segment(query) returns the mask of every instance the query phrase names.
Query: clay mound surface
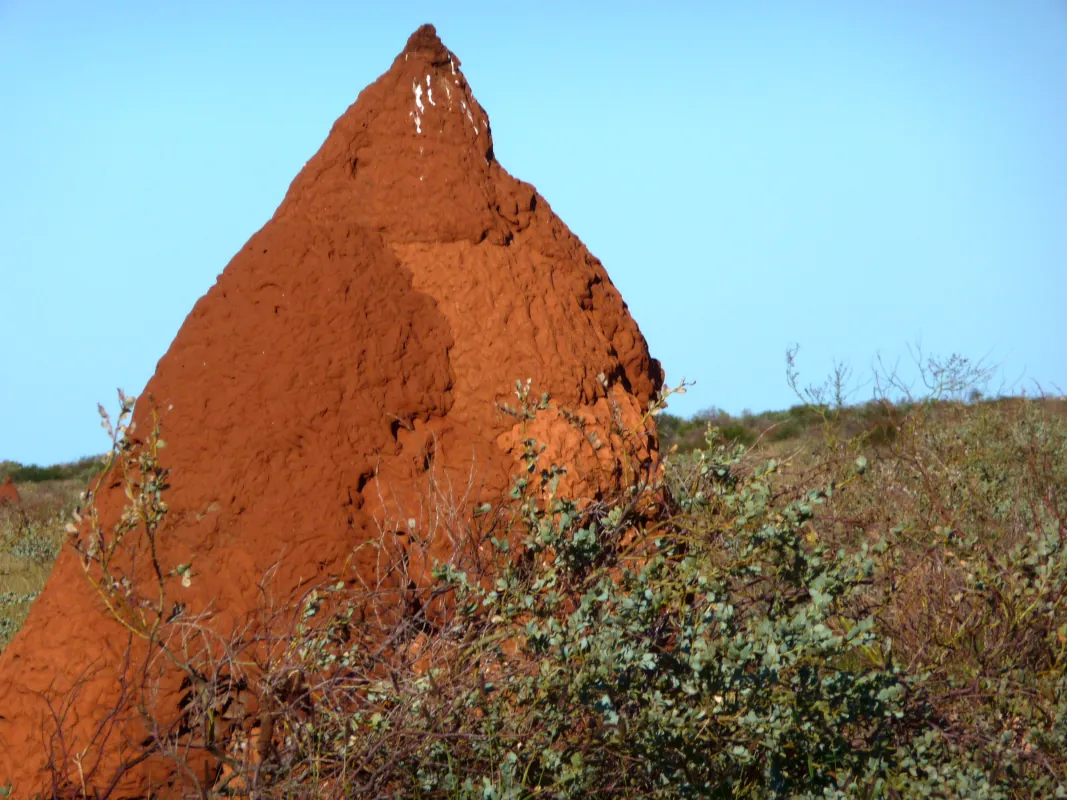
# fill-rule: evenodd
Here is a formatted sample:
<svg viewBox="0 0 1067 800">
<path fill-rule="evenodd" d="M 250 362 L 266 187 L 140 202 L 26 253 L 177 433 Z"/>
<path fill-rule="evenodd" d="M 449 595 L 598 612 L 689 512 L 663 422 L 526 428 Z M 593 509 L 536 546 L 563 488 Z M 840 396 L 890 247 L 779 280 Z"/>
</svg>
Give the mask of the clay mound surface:
<svg viewBox="0 0 1067 800">
<path fill-rule="evenodd" d="M 6 476 L 0 484 L 0 505 L 7 503 L 16 504 L 21 502 L 20 496 L 11 476 Z"/>
<path fill-rule="evenodd" d="M 194 563 L 191 585 L 167 585 L 191 615 L 211 608 L 219 626 L 240 619 L 260 602 L 259 583 L 270 568 L 276 595 L 349 574 L 375 580 L 375 550 L 357 547 L 397 529 L 431 542 L 423 561 L 453 556 L 456 544 L 430 524 L 442 502 L 464 514 L 506 492 L 521 449 L 521 426 L 495 404 L 514 403 L 515 380 L 531 379 L 534 393 L 548 392 L 565 414 L 543 415 L 526 432 L 549 447 L 544 458 L 570 467 L 569 491 L 588 499 L 619 485 L 630 453 L 612 428 L 644 429 L 645 458 L 655 457 L 655 432 L 641 415 L 661 385 L 663 373 L 603 267 L 530 185 L 512 178 L 495 159 L 488 117 L 473 95 L 455 57 L 426 25 L 413 34 L 388 71 L 360 94 L 293 182 L 274 216 L 241 249 L 190 313 L 138 402 L 134 419 L 142 432 L 159 413 L 167 446 L 161 453 L 171 472 L 168 521 L 160 537 L 163 561 Z M 129 637 L 108 618 L 72 550 L 64 551 L 23 629 L 0 658 L 0 783 L 13 780 L 19 797 L 40 786 L 52 722 L 43 698 L 86 680 L 68 717 L 63 746 L 104 777 L 123 733 L 114 731 L 105 749 L 90 740 L 114 701 L 116 677 Z M 117 519 L 126 498 L 113 474 L 102 480 L 96 495 L 105 525 Z"/>
</svg>

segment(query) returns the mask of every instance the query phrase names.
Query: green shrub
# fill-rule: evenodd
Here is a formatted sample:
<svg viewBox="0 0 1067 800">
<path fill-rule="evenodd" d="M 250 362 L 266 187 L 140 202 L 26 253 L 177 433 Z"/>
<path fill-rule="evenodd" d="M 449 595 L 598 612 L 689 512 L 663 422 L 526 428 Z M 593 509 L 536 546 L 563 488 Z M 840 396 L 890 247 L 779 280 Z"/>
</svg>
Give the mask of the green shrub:
<svg viewBox="0 0 1067 800">
<path fill-rule="evenodd" d="M 181 765 L 190 752 L 232 752 L 213 710 L 236 702 L 237 691 L 256 692 L 256 706 L 273 710 L 274 739 L 261 764 L 235 763 L 205 796 L 224 797 L 239 779 L 257 797 L 577 798 L 581 797 L 1014 798 L 1067 796 L 1067 413 L 1062 404 L 1027 400 L 998 403 L 922 402 L 846 409 L 819 407 L 748 418 L 753 425 L 792 425 L 826 434 L 797 464 L 765 459 L 716 425 L 733 421 L 725 413 L 701 424 L 705 443 L 691 453 L 668 455 L 663 477 L 626 486 L 615 496 L 581 506 L 558 492 L 564 467 L 541 462 L 543 447 L 529 438 L 510 498 L 498 508 L 480 507 L 463 534 L 486 545 L 437 566 L 429 586 L 353 588 L 343 582 L 320 587 L 296 606 L 264 610 L 263 619 L 294 619 L 287 630 L 213 631 L 205 621 L 170 616 L 164 595 L 140 605 L 134 588 L 109 572 L 109 533 L 93 534 L 107 581 L 141 614 L 150 643 L 188 674 L 181 721 L 159 725 L 147 747 Z M 167 475 L 156 457 L 158 427 L 144 442 L 118 441 L 115 456 L 136 465 L 124 541 L 161 536 Z M 518 419 L 554 412 L 547 397 L 534 404 L 520 385 Z M 205 650 L 175 650 L 171 642 L 218 642 Z M 189 566 L 160 564 L 161 581 Z M 403 575 L 406 559 L 387 565 Z"/>
<path fill-rule="evenodd" d="M 827 455 L 824 487 L 776 487 L 782 465 L 751 463 L 743 446 L 714 445 L 678 462 L 670 501 L 659 517 L 636 516 L 632 493 L 583 510 L 556 494 L 558 468 L 541 469 L 532 440 L 526 453 L 535 481 L 518 483 L 510 511 L 523 532 L 518 539 L 493 539 L 496 558 L 480 572 L 441 565 L 431 595 L 455 597 L 453 610 L 426 644 L 432 666 L 424 673 L 403 662 L 385 679 L 369 682 L 373 702 L 350 714 L 321 713 L 290 761 L 323 775 L 323 751 L 368 765 L 381 782 L 373 790 L 422 797 L 585 797 L 600 792 L 619 797 L 918 797 L 1005 798 L 1055 795 L 1063 781 L 1066 695 L 1063 676 L 1062 603 L 1067 572 L 1058 528 L 1030 538 L 973 574 L 974 596 L 995 585 L 1011 602 L 1015 649 L 990 651 L 1002 672 L 981 703 L 964 716 L 952 703 L 966 682 L 944 680 L 969 640 L 946 640 L 939 655 L 894 627 L 893 614 L 924 598 L 898 583 L 909 556 L 895 540 L 877 536 L 845 543 L 836 514 L 877 499 L 884 463 L 853 456 L 846 466 Z M 352 619 L 352 608 L 316 627 L 306 674 L 320 677 L 331 664 L 359 659 L 329 634 Z M 1035 702 L 1022 687 L 1038 687 L 1046 699 Z M 1007 720 L 1026 721 L 1008 737 Z M 925 440 L 917 421 L 908 433 Z M 723 440 L 713 427 L 708 441 Z"/>
<path fill-rule="evenodd" d="M 780 442 L 795 439 L 803 433 L 806 427 L 795 419 L 791 419 L 782 423 L 775 425 L 770 431 L 769 439 L 773 442 Z"/>
<path fill-rule="evenodd" d="M 737 423 L 728 423 L 723 426 L 716 429 L 719 437 L 718 442 L 725 443 L 736 443 L 750 446 L 756 441 L 758 434 L 751 427 Z"/>
<path fill-rule="evenodd" d="M 545 504 L 527 505 L 525 550 L 537 566 L 531 570 L 506 565 L 490 589 L 446 570 L 441 577 L 457 591 L 460 625 L 478 624 L 481 638 L 520 641 L 517 655 L 490 647 L 476 653 L 463 673 L 499 675 L 490 686 L 466 685 L 468 703 L 451 705 L 451 715 L 431 715 L 446 728 L 469 730 L 479 737 L 412 765 L 423 789 L 481 793 L 489 786 L 497 795 L 585 797 L 608 786 L 616 796 L 699 797 L 773 793 L 793 796 L 836 788 L 851 792 L 884 780 L 890 758 L 922 724 L 927 711 L 897 667 L 872 668 L 854 654 L 880 645 L 873 631 L 873 619 L 850 611 L 874 567 L 866 551 L 836 553 L 804 543 L 804 527 L 825 495 L 815 490 L 801 501 L 776 509 L 769 484 L 775 464 L 744 476 L 733 473 L 738 459 L 717 448 L 702 458 L 700 490 L 679 502 L 702 515 L 700 530 L 666 529 L 643 550 L 640 565 L 627 566 L 617 544 L 628 522 L 620 507 L 584 515 L 548 490 Z M 455 776 L 457 763 L 477 776 Z"/>
</svg>

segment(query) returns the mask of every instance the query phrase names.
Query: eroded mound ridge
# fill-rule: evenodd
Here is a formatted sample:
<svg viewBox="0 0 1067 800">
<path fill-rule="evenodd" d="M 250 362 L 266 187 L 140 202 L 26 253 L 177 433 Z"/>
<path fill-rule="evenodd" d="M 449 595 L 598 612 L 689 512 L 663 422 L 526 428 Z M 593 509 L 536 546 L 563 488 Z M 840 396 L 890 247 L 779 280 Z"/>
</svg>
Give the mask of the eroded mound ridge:
<svg viewBox="0 0 1067 800">
<path fill-rule="evenodd" d="M 234 623 L 263 599 L 259 586 L 268 572 L 276 595 L 349 573 L 369 577 L 378 569 L 374 550 L 358 546 L 397 527 L 430 540 L 425 558 L 448 558 L 456 543 L 429 528 L 433 504 L 446 500 L 462 513 L 506 491 L 521 446 L 519 425 L 495 405 L 510 400 L 517 379 L 527 379 L 571 415 L 539 418 L 526 432 L 549 446 L 545 457 L 571 466 L 570 490 L 587 498 L 619 481 L 626 456 L 611 425 L 640 427 L 641 412 L 661 385 L 661 370 L 604 269 L 530 185 L 511 177 L 495 159 L 488 117 L 471 92 L 456 58 L 428 25 L 416 31 L 388 71 L 360 94 L 292 184 L 272 219 L 248 241 L 189 315 L 137 404 L 138 430 L 151 428 L 150 411 L 160 414 L 168 447 L 161 453 L 171 471 L 170 512 L 160 538 L 165 561 L 194 563 L 188 587 L 173 581 L 186 613 L 212 612 L 219 625 Z M 18 797 L 42 786 L 48 753 L 81 753 L 82 769 L 100 782 L 120 756 L 121 730 L 100 738 L 131 637 L 104 612 L 73 552 L 65 550 L 24 628 L 0 658 L 0 784 L 12 780 Z M 104 522 L 118 518 L 126 498 L 114 474 L 96 493 Z M 63 740 L 56 742 L 54 712 L 42 698 L 59 696 L 78 683 L 75 705 L 65 711 Z M 654 451 L 654 431 L 644 441 Z"/>
</svg>

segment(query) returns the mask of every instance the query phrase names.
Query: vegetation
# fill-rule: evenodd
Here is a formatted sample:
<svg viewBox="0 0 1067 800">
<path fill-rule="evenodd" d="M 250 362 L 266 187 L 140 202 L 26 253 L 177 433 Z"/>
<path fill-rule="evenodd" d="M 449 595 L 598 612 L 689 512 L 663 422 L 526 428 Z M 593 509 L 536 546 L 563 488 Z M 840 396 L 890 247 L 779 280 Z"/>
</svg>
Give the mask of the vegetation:
<svg viewBox="0 0 1067 800">
<path fill-rule="evenodd" d="M 731 416 L 728 412 L 713 407 L 698 413 L 688 420 L 666 413 L 659 415 L 657 421 L 662 446 L 667 450 L 677 445 L 677 452 L 687 453 L 707 447 L 706 435 L 709 426 L 715 430 L 716 438 L 713 444 L 740 444 L 750 449 L 758 441 L 778 442 L 799 440 L 804 435 L 819 435 L 822 418 L 819 411 L 826 409 L 813 409 L 805 404 L 799 404 L 785 411 L 767 411 L 757 414 L 745 411 L 740 417 Z M 856 418 L 856 423 L 862 425 L 860 416 L 865 409 L 859 408 L 849 410 Z"/>
<path fill-rule="evenodd" d="M 167 580 L 188 575 L 189 564 L 157 564 L 157 582 L 133 594 L 121 571 L 121 551 L 162 535 L 168 475 L 158 458 L 159 427 L 135 441 L 125 428 L 130 402 L 115 427 L 114 465 L 126 477 L 130 508 L 118 527 L 105 531 L 88 507 L 89 531 L 72 541 L 112 611 L 160 657 L 186 674 L 181 720 L 147 719 L 146 752 L 180 767 L 206 755 L 218 768 L 194 796 L 472 798 L 605 797 L 992 798 L 1067 797 L 1067 401 L 1055 398 L 983 400 L 969 391 L 984 371 L 964 359 L 921 360 L 922 394 L 890 374 L 879 375 L 874 401 L 848 406 L 841 369 L 824 386 L 801 388 L 790 358 L 790 379 L 802 403 L 789 411 L 732 418 L 718 411 L 688 422 L 660 413 L 664 471 L 640 471 L 617 496 L 582 506 L 558 493 L 563 467 L 542 462 L 543 448 L 530 438 L 509 502 L 466 521 L 452 509 L 442 516 L 458 539 L 488 541 L 490 552 L 438 564 L 432 585 L 322 586 L 288 607 L 262 609 L 262 627 L 221 632 L 208 619 L 172 615 Z M 259 711 L 252 729 L 227 729 L 216 712 L 244 692 Z M 555 409 L 520 383 L 512 413 L 520 423 Z M 57 752 L 52 760 L 61 796 L 81 796 L 72 763 Z"/>
<path fill-rule="evenodd" d="M 67 537 L 65 530 L 86 484 L 81 480 L 68 479 L 18 485 L 21 501 L 18 505 L 0 502 L 0 651 L 4 648 L 25 619 L 31 604 L 42 588 L 54 561 Z"/>
<path fill-rule="evenodd" d="M 0 481 L 10 476 L 16 484 L 62 481 L 76 481 L 84 485 L 103 468 L 104 458 L 100 456 L 89 456 L 74 462 L 58 464 L 49 466 L 25 465 L 12 461 L 0 461 Z"/>
</svg>

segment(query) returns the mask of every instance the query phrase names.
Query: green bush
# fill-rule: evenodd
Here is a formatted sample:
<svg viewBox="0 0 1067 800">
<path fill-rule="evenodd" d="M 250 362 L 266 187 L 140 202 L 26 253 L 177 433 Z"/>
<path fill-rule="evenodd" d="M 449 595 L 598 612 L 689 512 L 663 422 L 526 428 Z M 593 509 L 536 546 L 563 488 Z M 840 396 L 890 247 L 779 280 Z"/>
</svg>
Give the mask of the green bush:
<svg viewBox="0 0 1067 800">
<path fill-rule="evenodd" d="M 1007 798 L 1057 795 L 1065 773 L 1064 608 L 1063 528 L 1050 528 L 974 571 L 968 591 L 977 598 L 993 587 L 1010 599 L 1015 649 L 993 649 L 1000 682 L 966 698 L 967 715 L 952 700 L 968 683 L 944 679 L 972 642 L 961 638 L 941 643 L 941 654 L 894 627 L 892 614 L 924 599 L 928 614 L 945 612 L 900 583 L 902 570 L 915 568 L 902 541 L 876 536 L 845 543 L 837 530 L 839 509 L 865 505 L 877 497 L 886 464 L 853 455 L 846 464 L 827 452 L 823 488 L 778 486 L 782 465 L 751 463 L 743 446 L 713 445 L 678 463 L 668 504 L 657 517 L 637 515 L 632 493 L 582 510 L 555 492 L 560 470 L 540 468 L 535 441 L 526 450 L 534 482 L 519 481 L 511 510 L 523 533 L 518 539 L 493 539 L 496 558 L 480 572 L 441 566 L 429 594 L 454 597 L 453 612 L 433 630 L 431 667 L 423 673 L 403 661 L 388 678 L 370 682 L 370 702 L 354 713 L 332 714 L 326 705 L 288 761 L 322 777 L 325 751 L 367 765 L 380 782 L 365 788 L 421 797 L 586 797 L 598 793 L 621 797 L 918 797 Z M 301 667 L 319 686 L 330 665 L 360 658 L 330 635 L 354 613 L 346 610 L 315 629 L 313 657 Z M 1026 721 L 1008 737 L 1006 720 Z M 1022 687 L 1036 687 L 1045 699 L 1030 697 Z M 916 420 L 909 434 L 927 440 Z M 723 441 L 712 427 L 709 442 Z"/>
<path fill-rule="evenodd" d="M 701 515 L 701 530 L 665 529 L 643 549 L 640 565 L 627 566 L 617 546 L 628 521 L 619 507 L 586 515 L 548 491 L 545 505 L 527 504 L 525 552 L 533 554 L 534 570 L 506 566 L 491 589 L 444 570 L 441 577 L 457 591 L 460 624 L 478 624 L 482 638 L 521 642 L 517 655 L 491 648 L 476 653 L 465 673 L 499 675 L 490 687 L 464 686 L 469 702 L 450 706 L 451 715 L 431 715 L 445 726 L 479 734 L 464 746 L 447 748 L 412 765 L 422 789 L 497 796 L 586 797 L 609 786 L 615 796 L 699 797 L 773 793 L 793 796 L 836 788 L 850 792 L 884 782 L 891 757 L 921 726 L 928 712 L 898 668 L 863 666 L 856 653 L 878 645 L 871 618 L 849 611 L 874 568 L 866 551 L 847 554 L 804 544 L 804 527 L 825 495 L 815 490 L 799 502 L 775 508 L 769 484 L 775 464 L 743 477 L 732 472 L 738 459 L 717 448 L 705 455 L 698 493 L 676 499 Z M 456 763 L 474 771 L 477 778 L 455 774 Z"/>
<path fill-rule="evenodd" d="M 729 423 L 717 429 L 720 443 L 736 443 L 750 446 L 756 441 L 758 434 L 752 428 L 742 424 L 736 423 Z"/>
<path fill-rule="evenodd" d="M 273 738 L 259 763 L 231 761 L 205 796 L 224 797 L 240 784 L 257 797 L 582 798 L 586 797 L 1013 798 L 1067 796 L 1067 408 L 1056 400 L 998 402 L 943 401 L 832 409 L 810 406 L 748 420 L 826 434 L 798 463 L 768 460 L 719 428 L 729 414 L 702 421 L 703 447 L 667 457 L 663 476 L 633 482 L 613 497 L 581 506 L 558 492 L 564 467 L 542 463 L 543 447 L 529 438 L 511 496 L 498 508 L 480 507 L 465 533 L 486 546 L 436 566 L 429 586 L 354 588 L 343 582 L 318 588 L 295 607 L 264 609 L 263 619 L 294 619 L 284 636 L 255 630 L 214 631 L 198 619 L 171 616 L 163 593 L 146 603 L 111 570 L 109 532 L 95 531 L 96 557 L 107 579 L 147 623 L 139 631 L 187 675 L 180 722 L 163 721 L 145 747 L 184 766 L 188 754 L 234 752 L 214 709 L 236 704 L 238 691 L 255 692 L 255 707 L 272 709 Z M 126 543 L 161 536 L 168 476 L 157 458 L 158 428 L 144 442 L 118 441 L 115 456 L 137 466 L 128 489 L 135 510 L 116 531 Z M 547 397 L 534 404 L 520 385 L 518 419 L 554 412 Z M 160 564 L 161 585 L 190 566 Z M 171 642 L 219 642 L 204 650 L 175 650 Z M 402 573 L 408 561 L 400 555 L 389 567 Z"/>
</svg>

